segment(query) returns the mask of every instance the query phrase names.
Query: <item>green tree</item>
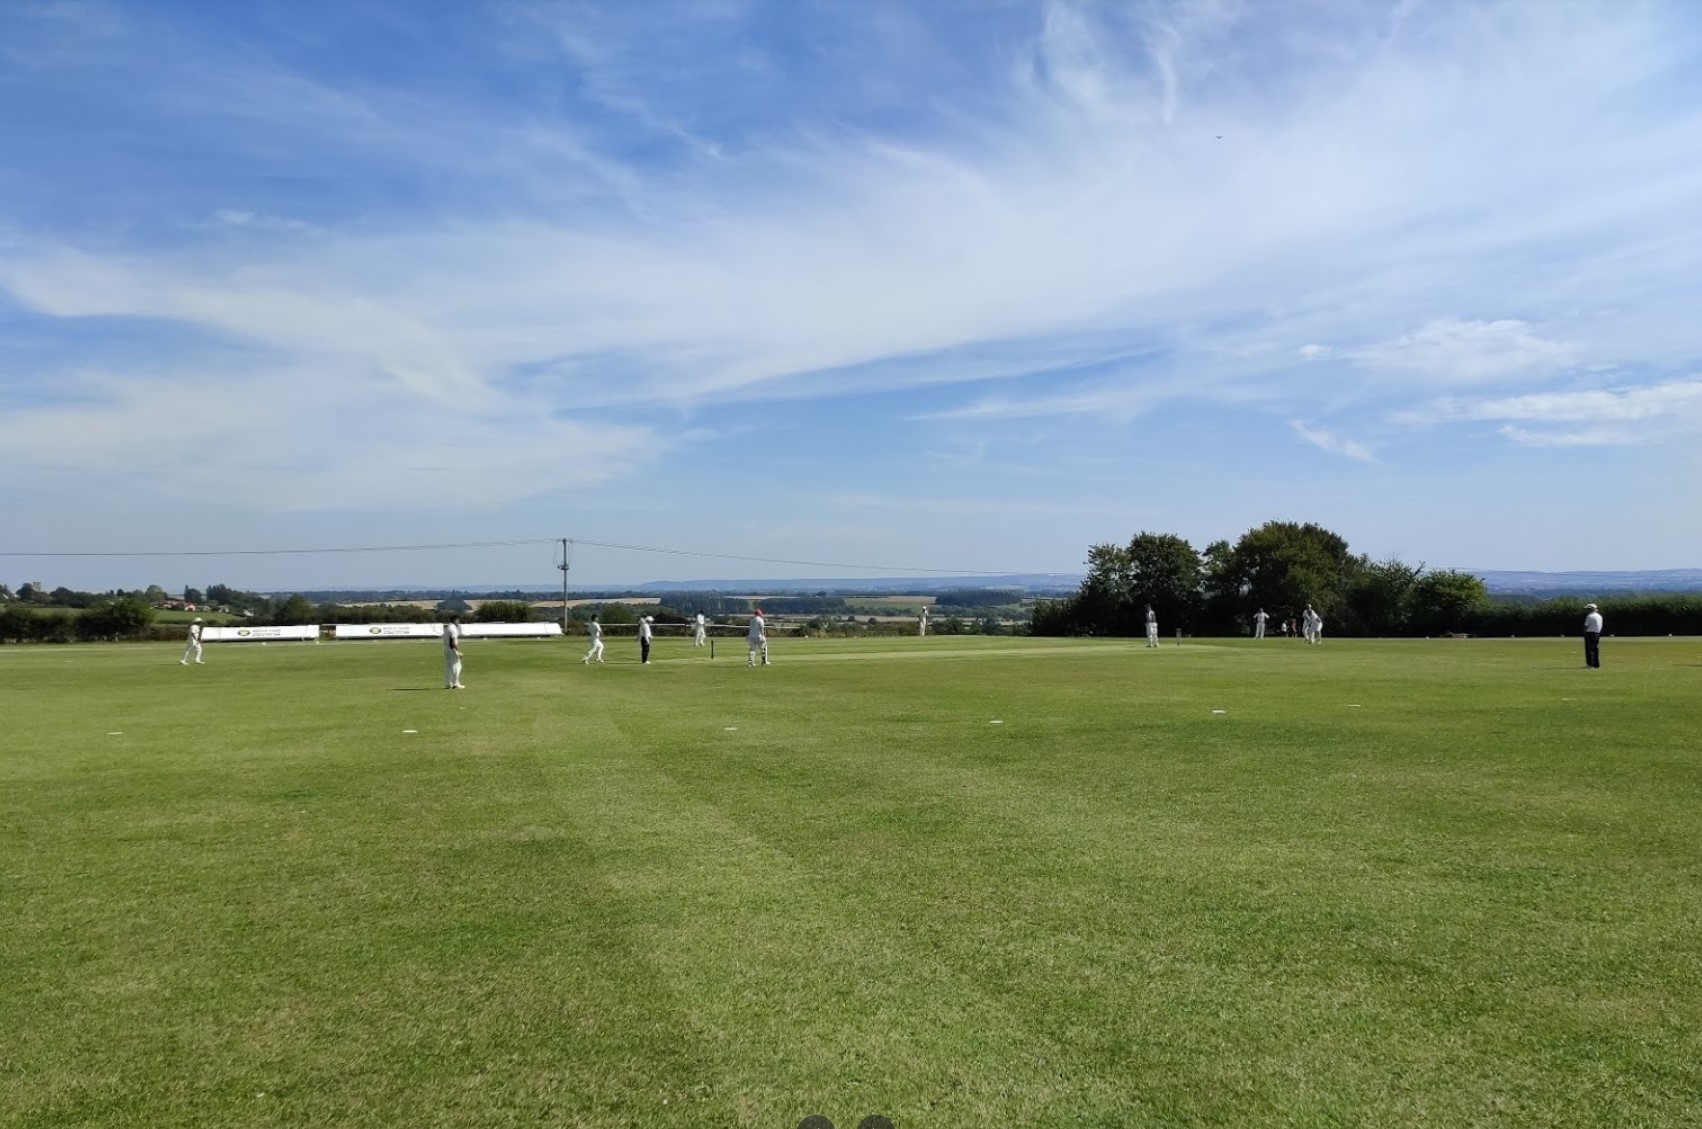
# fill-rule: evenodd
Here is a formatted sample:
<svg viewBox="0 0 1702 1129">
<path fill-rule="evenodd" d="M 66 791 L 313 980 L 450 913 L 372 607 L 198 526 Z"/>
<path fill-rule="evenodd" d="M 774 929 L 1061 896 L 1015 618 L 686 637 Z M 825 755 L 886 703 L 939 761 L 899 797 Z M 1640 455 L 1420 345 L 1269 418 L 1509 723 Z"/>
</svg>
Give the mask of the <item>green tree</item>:
<svg viewBox="0 0 1702 1129">
<path fill-rule="evenodd" d="M 1480 578 L 1464 572 L 1445 570 L 1430 573 L 1417 580 L 1410 595 L 1410 616 L 1413 627 L 1427 635 L 1459 631 L 1470 623 L 1476 614 L 1490 603 L 1486 587 Z"/>
<path fill-rule="evenodd" d="M 288 597 L 276 610 L 272 618 L 277 625 L 300 625 L 316 623 L 320 620 L 320 610 L 318 606 L 299 594 L 295 594 Z"/>
<path fill-rule="evenodd" d="M 1143 532 L 1132 538 L 1127 550 L 1131 573 L 1131 593 L 1141 632 L 1145 632 L 1145 609 L 1150 604 L 1168 626 L 1191 630 L 1201 603 L 1202 568 L 1200 556 L 1187 540 L 1175 535 Z"/>
<path fill-rule="evenodd" d="M 116 598 L 97 605 L 76 617 L 76 631 L 79 636 L 86 639 L 120 639 L 138 636 L 154 621 L 154 609 L 143 600 L 135 597 L 126 596 Z"/>
<path fill-rule="evenodd" d="M 1348 594 L 1361 566 L 1342 537 L 1316 524 L 1270 521 L 1244 534 L 1234 547 L 1231 570 L 1239 595 L 1238 615 L 1244 616 L 1261 606 L 1277 617 L 1296 616 L 1309 602 L 1328 620 L 1338 618 L 1346 608 Z"/>
<path fill-rule="evenodd" d="M 1087 558 L 1087 573 L 1072 603 L 1077 630 L 1096 635 L 1127 635 L 1133 633 L 1133 565 L 1126 547 L 1108 543 L 1090 545 Z"/>
<path fill-rule="evenodd" d="M 1415 586 L 1424 572 L 1424 565 L 1408 565 L 1393 556 L 1374 563 L 1363 558 L 1348 592 L 1348 604 L 1360 630 L 1372 635 L 1395 635 L 1406 630 L 1411 612 L 1411 599 Z"/>
<path fill-rule="evenodd" d="M 482 602 L 473 616 L 475 622 L 497 623 L 520 623 L 529 622 L 532 617 L 532 606 L 525 601 L 513 600 L 491 600 Z"/>
<path fill-rule="evenodd" d="M 1089 547 L 1087 575 L 1073 602 L 1078 629 L 1090 634 L 1122 636 L 1144 633 L 1145 608 L 1151 604 L 1164 621 L 1185 628 L 1191 627 L 1199 609 L 1202 576 L 1200 556 L 1184 538 L 1142 531 L 1125 546 L 1102 544 Z"/>
<path fill-rule="evenodd" d="M 21 643 L 32 636 L 32 624 L 37 614 L 23 602 L 12 602 L 0 608 L 0 643 L 8 642 Z"/>
<path fill-rule="evenodd" d="M 1200 555 L 1202 624 L 1207 629 L 1231 633 L 1236 633 L 1245 629 L 1249 620 L 1243 615 L 1240 581 L 1235 571 L 1233 547 L 1226 539 L 1218 539 L 1207 545 Z"/>
<path fill-rule="evenodd" d="M 198 605 L 206 604 L 206 598 L 200 590 L 192 587 L 185 587 L 183 598 L 186 603 L 192 603 Z"/>
</svg>

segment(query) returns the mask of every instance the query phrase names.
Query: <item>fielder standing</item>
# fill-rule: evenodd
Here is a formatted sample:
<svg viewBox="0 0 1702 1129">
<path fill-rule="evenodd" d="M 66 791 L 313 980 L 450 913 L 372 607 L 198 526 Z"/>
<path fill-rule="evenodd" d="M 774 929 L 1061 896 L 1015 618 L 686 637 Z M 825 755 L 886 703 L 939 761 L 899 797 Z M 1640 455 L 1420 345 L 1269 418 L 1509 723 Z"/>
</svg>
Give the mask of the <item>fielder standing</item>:
<svg viewBox="0 0 1702 1129">
<path fill-rule="evenodd" d="M 196 664 L 203 664 L 202 651 L 202 644 L 203 620 L 197 616 L 189 626 L 188 630 L 185 650 L 179 664 L 187 665 L 192 655 Z"/>
<path fill-rule="evenodd" d="M 1583 633 L 1586 668 L 1600 669 L 1599 643 L 1603 628 L 1603 619 L 1595 603 L 1590 603 L 1586 605 L 1586 614 Z"/>
<path fill-rule="evenodd" d="M 1146 607 L 1145 621 L 1147 646 L 1154 648 L 1159 647 L 1158 636 L 1158 624 L 1155 611 L 1149 603 Z"/>
<path fill-rule="evenodd" d="M 603 633 L 598 616 L 594 615 L 589 625 L 590 646 L 582 662 L 586 664 L 593 662 L 602 663 L 604 648 Z"/>
<path fill-rule="evenodd" d="M 641 664 L 649 664 L 653 633 L 651 626 L 653 617 L 645 616 L 640 619 L 638 636 L 641 652 Z"/>
<path fill-rule="evenodd" d="M 462 654 L 458 646 L 461 633 L 459 616 L 452 616 L 444 626 L 442 636 L 444 651 L 444 688 L 458 690 L 465 688 L 461 681 L 462 665 Z"/>
<path fill-rule="evenodd" d="M 768 665 L 769 661 L 766 633 L 766 623 L 761 609 L 757 608 L 749 624 L 747 635 L 747 666 L 755 666 L 759 653 L 762 665 Z"/>
<path fill-rule="evenodd" d="M 1261 607 L 1253 618 L 1254 626 L 1254 639 L 1265 639 L 1266 626 L 1269 616 Z"/>
</svg>

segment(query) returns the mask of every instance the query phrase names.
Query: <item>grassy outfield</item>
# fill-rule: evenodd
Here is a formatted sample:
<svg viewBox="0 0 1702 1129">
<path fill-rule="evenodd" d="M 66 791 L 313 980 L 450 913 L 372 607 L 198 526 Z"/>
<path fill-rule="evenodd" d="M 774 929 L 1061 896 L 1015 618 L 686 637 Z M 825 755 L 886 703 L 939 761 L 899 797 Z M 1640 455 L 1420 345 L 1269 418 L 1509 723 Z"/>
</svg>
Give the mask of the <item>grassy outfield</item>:
<svg viewBox="0 0 1702 1129">
<path fill-rule="evenodd" d="M 668 638 L 647 670 L 621 639 L 602 668 L 578 664 L 583 642 L 468 641 L 464 692 L 443 692 L 435 642 L 208 646 L 205 667 L 179 667 L 177 645 L 0 647 L 0 1124 L 167 1126 L 741 1126 L 788 1129 L 813 1112 L 844 1128 L 879 1113 L 899 1126 L 1697 1126 L 1702 1114 L 1702 641 L 1608 639 L 1601 672 L 1584 671 L 1576 641 L 1242 642 L 1147 649 L 1138 642 L 906 637 L 861 641 L 776 641 L 771 668 L 747 670 L 738 644 L 720 639 L 718 660 Z"/>
</svg>

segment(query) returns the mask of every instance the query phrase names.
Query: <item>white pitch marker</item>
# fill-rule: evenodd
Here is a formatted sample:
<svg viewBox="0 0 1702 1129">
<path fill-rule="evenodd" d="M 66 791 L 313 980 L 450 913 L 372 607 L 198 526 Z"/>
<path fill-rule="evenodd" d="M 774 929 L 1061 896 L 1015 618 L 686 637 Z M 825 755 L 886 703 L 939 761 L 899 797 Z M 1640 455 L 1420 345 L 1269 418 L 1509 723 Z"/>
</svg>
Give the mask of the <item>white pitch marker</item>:
<svg viewBox="0 0 1702 1129">
<path fill-rule="evenodd" d="M 1223 709 L 1214 709 L 1210 712 L 1215 715 L 1223 715 L 1227 714 L 1227 710 Z"/>
<path fill-rule="evenodd" d="M 738 726 L 728 726 L 723 728 L 725 732 L 734 732 L 738 731 Z"/>
<path fill-rule="evenodd" d="M 1002 725 L 1004 722 L 1000 719 L 994 719 L 989 721 L 989 725 Z"/>
<path fill-rule="evenodd" d="M 405 734 L 417 734 L 419 730 L 413 729 L 404 729 L 402 732 Z"/>
<path fill-rule="evenodd" d="M 106 734 L 109 736 L 119 736 L 123 735 L 122 731 L 110 731 Z"/>
</svg>

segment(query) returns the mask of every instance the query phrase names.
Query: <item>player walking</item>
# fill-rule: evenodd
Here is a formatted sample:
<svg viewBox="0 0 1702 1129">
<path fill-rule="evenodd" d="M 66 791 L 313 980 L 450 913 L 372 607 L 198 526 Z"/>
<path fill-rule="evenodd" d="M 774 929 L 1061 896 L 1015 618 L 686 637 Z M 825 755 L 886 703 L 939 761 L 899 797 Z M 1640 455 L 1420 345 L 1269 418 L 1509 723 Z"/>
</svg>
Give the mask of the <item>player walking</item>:
<svg viewBox="0 0 1702 1129">
<path fill-rule="evenodd" d="M 706 645 L 706 621 L 704 613 L 700 612 L 696 614 L 693 647 L 702 647 Z"/>
<path fill-rule="evenodd" d="M 203 664 L 202 651 L 203 620 L 197 616 L 189 626 L 187 634 L 186 646 L 180 664 L 187 665 L 192 655 L 196 664 Z"/>
<path fill-rule="evenodd" d="M 604 650 L 603 632 L 598 616 L 594 615 L 588 627 L 590 638 L 590 646 L 582 662 L 586 664 L 593 662 L 602 663 Z"/>
</svg>

